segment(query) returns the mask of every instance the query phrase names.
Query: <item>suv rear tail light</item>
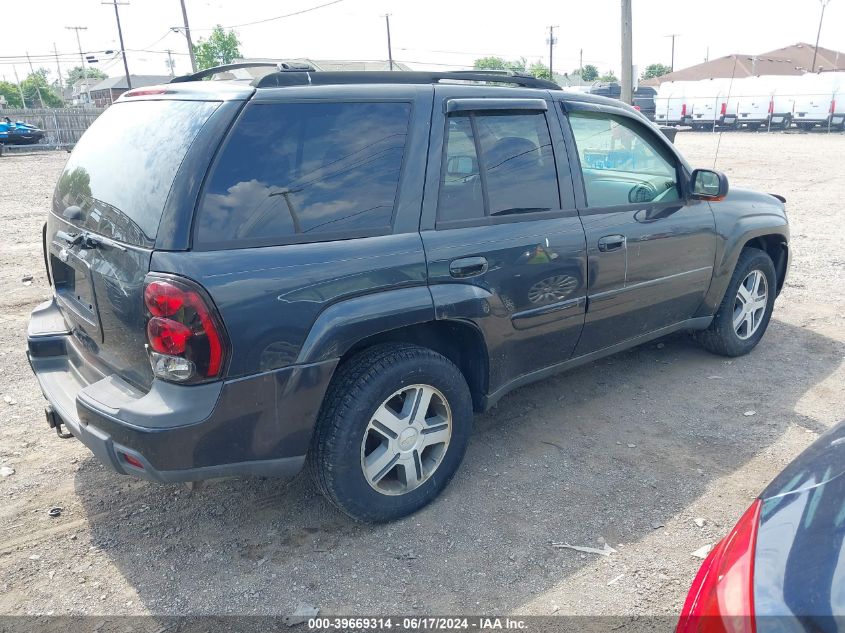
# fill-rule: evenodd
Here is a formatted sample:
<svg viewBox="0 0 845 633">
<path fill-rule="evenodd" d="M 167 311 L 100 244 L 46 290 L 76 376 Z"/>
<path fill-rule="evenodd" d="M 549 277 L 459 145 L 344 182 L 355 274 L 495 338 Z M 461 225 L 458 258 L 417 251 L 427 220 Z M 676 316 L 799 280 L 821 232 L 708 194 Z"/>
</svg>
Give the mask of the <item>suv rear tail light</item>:
<svg viewBox="0 0 845 633">
<path fill-rule="evenodd" d="M 218 378 L 222 373 L 228 349 L 228 343 L 224 329 L 210 299 L 203 289 L 195 283 L 183 278 L 150 274 L 145 281 L 144 300 L 147 312 L 146 331 L 152 368 L 156 377 L 166 380 L 181 382 L 200 382 Z"/>
<path fill-rule="evenodd" d="M 836 101 L 834 100 L 832 100 L 830 104 L 830 106 L 829 113 L 832 114 L 835 112 Z"/>
<path fill-rule="evenodd" d="M 714 547 L 697 573 L 682 610 L 676 633 L 757 633 L 754 618 L 753 581 L 755 545 L 762 501 L 756 500 L 748 509 L 730 533 Z"/>
<path fill-rule="evenodd" d="M 769 115 L 772 115 L 774 112 L 774 102 L 772 98 L 769 103 L 768 110 Z"/>
<path fill-rule="evenodd" d="M 721 116 L 727 115 L 726 114 L 726 102 L 722 102 L 721 105 L 720 112 Z"/>
<path fill-rule="evenodd" d="M 687 106 L 685 102 L 684 104 L 682 104 L 681 112 L 681 116 L 684 117 L 686 116 L 687 112 Z"/>
</svg>

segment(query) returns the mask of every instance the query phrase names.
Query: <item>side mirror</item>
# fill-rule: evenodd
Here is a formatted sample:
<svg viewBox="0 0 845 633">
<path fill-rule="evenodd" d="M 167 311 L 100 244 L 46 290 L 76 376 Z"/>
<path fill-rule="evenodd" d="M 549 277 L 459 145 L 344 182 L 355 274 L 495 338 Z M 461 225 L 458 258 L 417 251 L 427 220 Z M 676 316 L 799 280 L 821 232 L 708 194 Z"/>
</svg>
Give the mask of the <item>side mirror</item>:
<svg viewBox="0 0 845 633">
<path fill-rule="evenodd" d="M 705 169 L 695 169 L 692 173 L 690 181 L 691 182 L 692 198 L 697 199 L 717 201 L 723 199 L 728 194 L 729 188 L 727 176 L 721 172 Z"/>
</svg>

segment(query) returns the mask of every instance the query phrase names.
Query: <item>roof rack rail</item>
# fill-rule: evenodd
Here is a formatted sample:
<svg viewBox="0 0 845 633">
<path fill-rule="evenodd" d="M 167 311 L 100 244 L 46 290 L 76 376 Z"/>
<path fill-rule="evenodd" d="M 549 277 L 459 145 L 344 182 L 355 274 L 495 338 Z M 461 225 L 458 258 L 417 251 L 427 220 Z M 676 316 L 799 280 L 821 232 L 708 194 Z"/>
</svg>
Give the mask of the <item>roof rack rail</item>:
<svg viewBox="0 0 845 633">
<path fill-rule="evenodd" d="M 252 86 L 259 88 L 311 85 L 385 84 L 418 84 L 437 83 L 445 81 L 470 81 L 511 84 L 523 87 L 561 90 L 560 86 L 554 82 L 508 71 L 449 71 L 445 72 L 407 71 L 323 71 L 301 70 L 290 68 L 271 73 L 253 81 Z"/>
<path fill-rule="evenodd" d="M 233 70 L 247 68 L 275 68 L 277 72 L 294 72 L 315 71 L 316 69 L 310 64 L 303 62 L 238 62 L 213 67 L 190 74 L 176 77 L 172 79 L 169 83 L 177 83 L 201 80 L 216 74 Z"/>
</svg>

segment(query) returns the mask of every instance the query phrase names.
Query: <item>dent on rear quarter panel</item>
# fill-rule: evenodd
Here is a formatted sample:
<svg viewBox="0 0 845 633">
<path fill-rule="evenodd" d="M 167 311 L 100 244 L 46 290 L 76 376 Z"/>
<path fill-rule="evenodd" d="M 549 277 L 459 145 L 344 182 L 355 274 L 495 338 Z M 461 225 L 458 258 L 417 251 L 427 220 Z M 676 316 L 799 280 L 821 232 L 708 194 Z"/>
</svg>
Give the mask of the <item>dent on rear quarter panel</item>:
<svg viewBox="0 0 845 633">
<path fill-rule="evenodd" d="M 348 298 L 426 284 L 426 264 L 419 233 L 410 233 L 330 242 L 215 251 L 175 252 L 155 252 L 151 265 L 152 269 L 184 275 L 201 283 L 210 294 L 220 313 L 232 344 L 232 354 L 228 377 L 242 376 L 294 364 L 311 328 L 320 313 L 331 305 Z"/>
</svg>

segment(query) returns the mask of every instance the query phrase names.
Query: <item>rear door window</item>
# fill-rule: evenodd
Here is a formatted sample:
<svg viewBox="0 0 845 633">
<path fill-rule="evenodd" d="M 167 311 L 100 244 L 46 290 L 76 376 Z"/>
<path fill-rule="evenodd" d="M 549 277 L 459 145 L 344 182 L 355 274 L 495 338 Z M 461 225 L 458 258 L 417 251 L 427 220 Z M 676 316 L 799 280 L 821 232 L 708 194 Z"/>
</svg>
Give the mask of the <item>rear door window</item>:
<svg viewBox="0 0 845 633">
<path fill-rule="evenodd" d="M 481 219 L 487 216 L 501 216 L 561 209 L 555 163 L 548 126 L 544 113 L 504 112 L 500 113 L 478 112 L 449 117 L 438 207 L 438 222 Z"/>
<path fill-rule="evenodd" d="M 237 123 L 212 171 L 204 192 L 197 219 L 196 241 L 202 248 L 225 248 L 268 245 L 382 234 L 390 231 L 412 105 L 402 102 L 364 103 L 313 103 L 258 103 L 249 105 Z"/>
<path fill-rule="evenodd" d="M 76 145 L 59 179 L 53 201 L 53 212 L 76 226 L 133 245 L 150 247 L 154 244 L 165 204 L 177 171 L 189 148 L 204 124 L 220 104 L 216 102 L 162 100 L 158 101 L 132 101 L 114 104 L 101 114 Z"/>
</svg>

